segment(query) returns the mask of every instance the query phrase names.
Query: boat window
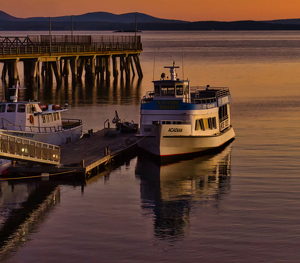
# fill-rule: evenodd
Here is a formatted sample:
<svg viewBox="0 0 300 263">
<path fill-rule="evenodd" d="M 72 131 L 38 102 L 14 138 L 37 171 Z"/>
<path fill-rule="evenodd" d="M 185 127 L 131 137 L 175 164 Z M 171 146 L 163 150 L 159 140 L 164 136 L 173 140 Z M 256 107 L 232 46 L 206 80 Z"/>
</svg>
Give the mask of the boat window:
<svg viewBox="0 0 300 263">
<path fill-rule="evenodd" d="M 16 110 L 16 104 L 8 104 L 7 108 L 7 112 L 15 112 Z"/>
<path fill-rule="evenodd" d="M 209 129 L 212 129 L 212 118 L 208 118 L 208 125 Z"/>
<path fill-rule="evenodd" d="M 171 121 L 162 121 L 162 124 L 171 124 Z"/>
<path fill-rule="evenodd" d="M 183 85 L 177 85 L 176 88 L 176 95 L 183 95 Z"/>
<path fill-rule="evenodd" d="M 5 104 L 0 104 L 0 112 L 5 112 L 6 106 Z"/>
<path fill-rule="evenodd" d="M 175 94 L 175 90 L 174 86 L 162 86 L 161 89 L 161 95 L 164 96 L 174 96 Z"/>
<path fill-rule="evenodd" d="M 155 96 L 160 96 L 160 89 L 159 85 L 155 85 Z"/>
<path fill-rule="evenodd" d="M 219 108 L 219 117 L 220 121 L 222 119 L 227 119 L 228 117 L 227 104 L 222 106 Z"/>
<path fill-rule="evenodd" d="M 200 119 L 196 120 L 195 126 L 195 130 L 203 130 L 204 132 L 205 129 L 203 119 Z"/>
<path fill-rule="evenodd" d="M 216 118 L 214 118 L 216 117 L 212 118 L 212 125 L 213 129 L 216 129 L 217 127 L 216 122 Z"/>
<path fill-rule="evenodd" d="M 33 113 L 35 112 L 35 108 L 34 104 L 28 104 L 27 107 L 27 113 L 30 113 L 28 114 Z"/>
<path fill-rule="evenodd" d="M 182 124 L 182 121 L 173 121 L 173 124 Z"/>
<path fill-rule="evenodd" d="M 27 105 L 23 104 L 18 104 L 18 107 L 17 112 L 25 112 L 25 106 Z"/>
</svg>

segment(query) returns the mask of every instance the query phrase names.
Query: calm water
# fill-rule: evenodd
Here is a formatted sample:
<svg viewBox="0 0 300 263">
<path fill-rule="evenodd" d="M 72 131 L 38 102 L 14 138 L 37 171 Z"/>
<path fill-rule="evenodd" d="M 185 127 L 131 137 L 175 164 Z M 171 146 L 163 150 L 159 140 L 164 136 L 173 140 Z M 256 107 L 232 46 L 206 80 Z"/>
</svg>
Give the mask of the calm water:
<svg viewBox="0 0 300 263">
<path fill-rule="evenodd" d="M 230 86 L 233 99 L 232 108 L 232 119 L 236 134 L 236 140 L 221 152 L 212 156 L 201 157 L 160 167 L 148 159 L 138 157 L 110 172 L 105 172 L 89 181 L 85 187 L 55 182 L 31 182 L 21 184 L 2 182 L 0 194 L 0 220 L 5 227 L 0 229 L 1 257 L 4 262 L 201 262 L 300 262 L 300 252 L 298 246 L 300 242 L 300 161 L 299 117 L 300 83 L 299 75 L 300 61 L 300 36 L 298 32 L 142 32 L 144 50 L 140 57 L 145 78 L 139 83 L 135 78 L 130 85 L 114 84 L 82 84 L 74 87 L 66 82 L 62 87 L 39 91 L 39 99 L 44 102 L 69 103 L 70 108 L 65 117 L 82 118 L 86 129 L 102 129 L 104 120 L 113 118 L 116 109 L 122 119 L 139 121 L 139 101 L 146 91 L 152 89 L 153 74 L 157 79 L 163 71 L 167 73 L 163 66 L 169 66 L 174 61 L 184 69 L 178 71 L 179 75 L 189 79 L 192 85 Z M 9 244 L 3 245 L 3 238 L 6 234 L 11 236 Z M 20 222 L 19 230 L 14 230 L 12 222 Z M 29 220 L 23 220 L 31 212 Z"/>
</svg>

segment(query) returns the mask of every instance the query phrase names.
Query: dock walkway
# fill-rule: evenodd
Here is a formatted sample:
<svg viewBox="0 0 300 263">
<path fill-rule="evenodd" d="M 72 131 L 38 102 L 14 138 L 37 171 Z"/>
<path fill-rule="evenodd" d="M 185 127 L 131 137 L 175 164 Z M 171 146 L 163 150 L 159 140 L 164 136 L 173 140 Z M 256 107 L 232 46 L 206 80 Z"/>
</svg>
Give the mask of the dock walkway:
<svg viewBox="0 0 300 263">
<path fill-rule="evenodd" d="M 93 133 L 85 134 L 82 138 L 70 144 L 63 144 L 60 148 L 60 166 L 52 166 L 46 165 L 42 166 L 38 165 L 38 166 L 31 165 L 27 166 L 21 165 L 17 165 L 9 168 L 10 174 L 21 174 L 26 175 L 31 174 L 41 174 L 45 173 L 54 174 L 68 174 L 72 173 L 79 174 L 82 179 L 86 179 L 93 175 L 99 174 L 101 167 L 103 167 L 115 160 L 115 158 L 120 158 L 124 154 L 126 155 L 133 151 L 137 148 L 137 138 L 134 133 L 121 133 L 115 129 L 109 129 L 107 128 Z"/>
<path fill-rule="evenodd" d="M 120 133 L 114 129 L 104 129 L 94 133 L 88 134 L 88 135 L 73 143 L 71 145 L 65 144 L 61 146 L 61 163 L 62 167 L 71 167 L 75 165 L 82 164 L 83 168 L 85 168 L 85 172 L 88 172 L 94 168 L 108 161 L 112 158 L 116 156 L 120 151 L 123 151 L 129 147 L 133 147 L 137 142 L 135 134 Z"/>
</svg>

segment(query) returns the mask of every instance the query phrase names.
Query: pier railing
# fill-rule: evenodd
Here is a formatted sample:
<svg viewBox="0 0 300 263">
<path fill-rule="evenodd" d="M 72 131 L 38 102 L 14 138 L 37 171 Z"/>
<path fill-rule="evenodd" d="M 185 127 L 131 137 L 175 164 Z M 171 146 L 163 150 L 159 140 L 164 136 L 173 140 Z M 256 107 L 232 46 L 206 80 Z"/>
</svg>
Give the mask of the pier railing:
<svg viewBox="0 0 300 263">
<path fill-rule="evenodd" d="M 98 52 L 109 51 L 131 51 L 142 50 L 141 36 L 80 36 L 52 36 L 50 42 L 50 35 L 42 35 L 40 36 L 14 37 L 0 37 L 0 56 L 11 55 L 17 55 L 59 53 L 63 54 L 66 53 Z"/>
<path fill-rule="evenodd" d="M 40 142 L 9 135 L 0 134 L 0 156 L 10 159 L 31 161 L 36 162 L 43 163 L 52 164 L 56 165 L 60 163 L 60 147 L 58 146 Z"/>
</svg>

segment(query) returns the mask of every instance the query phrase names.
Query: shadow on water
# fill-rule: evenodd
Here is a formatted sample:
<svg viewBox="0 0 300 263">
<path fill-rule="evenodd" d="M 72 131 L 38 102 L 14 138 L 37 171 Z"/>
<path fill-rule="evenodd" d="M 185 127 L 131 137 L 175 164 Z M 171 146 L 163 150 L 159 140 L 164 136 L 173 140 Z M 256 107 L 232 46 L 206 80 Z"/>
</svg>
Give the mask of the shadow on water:
<svg viewBox="0 0 300 263">
<path fill-rule="evenodd" d="M 60 202 L 60 189 L 57 183 L 53 182 L 31 181 L 26 183 L 22 182 L 0 182 L 0 223 L 1 221 L 0 230 L 0 260 L 9 257 L 10 253 L 20 246 L 26 243 L 28 233 L 33 231 L 46 219 L 49 212 L 53 210 L 54 206 Z"/>
<path fill-rule="evenodd" d="M 60 203 L 60 185 L 80 186 L 82 194 L 84 194 L 85 187 L 96 182 L 101 178 L 106 182 L 109 180 L 110 171 L 124 165 L 129 166 L 132 159 L 136 157 L 136 151 L 132 151 L 120 156 L 110 165 L 100 170 L 98 174 L 91 174 L 88 179 L 71 174 L 59 177 L 49 177 L 47 182 L 40 179 L 23 179 L 7 181 L 0 181 L 0 261 L 7 258 L 21 246 L 25 244 L 28 239 L 28 235 L 38 228 L 44 221 L 49 213 L 53 210 L 56 204 Z"/>
<path fill-rule="evenodd" d="M 154 234 L 158 239 L 176 240 L 184 238 L 189 230 L 189 221 L 191 209 L 195 206 L 199 206 L 199 203 L 204 204 L 208 202 L 212 202 L 214 207 L 218 208 L 220 202 L 224 196 L 229 193 L 230 189 L 231 163 L 230 165 L 232 143 L 220 152 L 213 155 L 207 155 L 188 160 L 184 160 L 176 163 L 171 163 L 163 165 L 142 155 L 139 155 L 136 168 L 136 176 L 140 178 L 141 182 L 140 186 L 142 207 L 145 212 L 154 214 Z"/>
</svg>

